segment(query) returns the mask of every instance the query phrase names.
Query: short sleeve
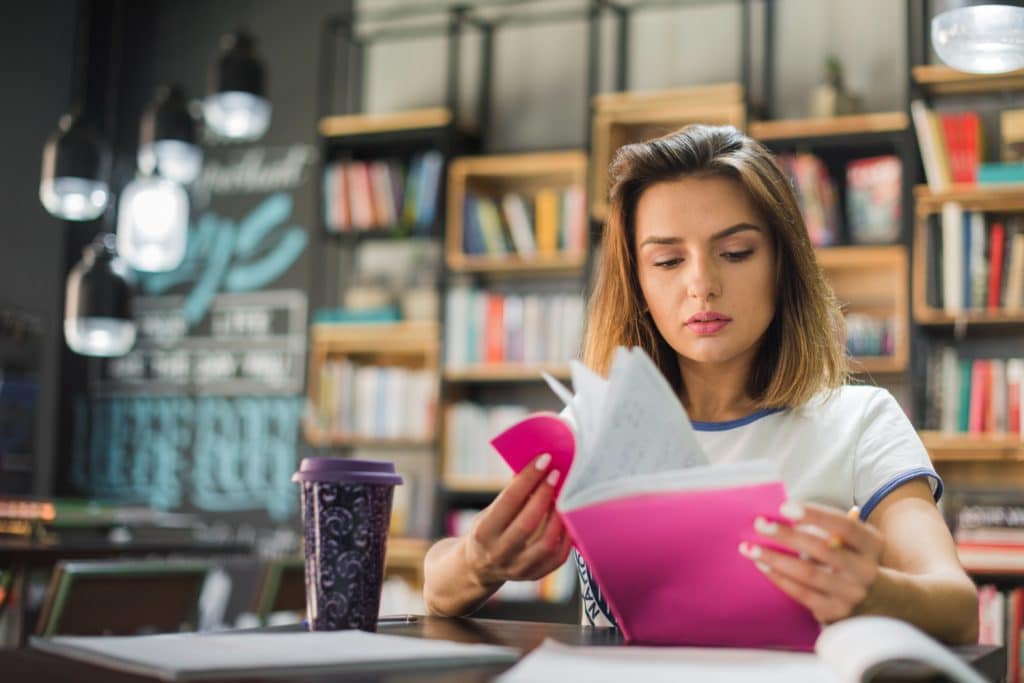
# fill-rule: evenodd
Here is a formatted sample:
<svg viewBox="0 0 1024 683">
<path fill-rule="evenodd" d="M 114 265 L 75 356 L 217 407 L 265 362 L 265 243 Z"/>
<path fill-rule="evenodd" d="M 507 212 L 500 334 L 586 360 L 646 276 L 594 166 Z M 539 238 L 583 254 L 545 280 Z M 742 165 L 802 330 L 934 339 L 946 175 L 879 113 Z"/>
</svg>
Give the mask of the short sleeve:
<svg viewBox="0 0 1024 683">
<path fill-rule="evenodd" d="M 876 506 L 891 492 L 906 482 L 923 477 L 929 481 L 936 502 L 942 496 L 943 482 L 932 465 L 926 450 L 916 431 L 893 396 L 886 390 L 880 389 L 873 393 L 862 416 L 862 429 L 856 449 L 854 479 L 854 500 L 861 509 L 861 518 L 866 519 Z"/>
</svg>

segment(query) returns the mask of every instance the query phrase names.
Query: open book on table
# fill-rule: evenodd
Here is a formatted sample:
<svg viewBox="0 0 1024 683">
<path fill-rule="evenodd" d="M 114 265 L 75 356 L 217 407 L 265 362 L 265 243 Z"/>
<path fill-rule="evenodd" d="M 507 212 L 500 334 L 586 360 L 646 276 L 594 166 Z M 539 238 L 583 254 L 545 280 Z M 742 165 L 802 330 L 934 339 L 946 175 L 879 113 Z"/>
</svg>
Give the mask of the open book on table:
<svg viewBox="0 0 1024 683">
<path fill-rule="evenodd" d="M 619 348 L 607 381 L 578 362 L 571 365 L 575 395 L 549 377 L 548 382 L 568 405 L 571 421 L 553 413 L 535 413 L 498 435 L 490 442 L 516 473 L 542 453 L 550 453 L 553 467 L 563 473 L 556 490 L 556 508 L 627 640 L 650 644 L 762 647 L 811 650 L 821 628 L 807 609 L 787 596 L 737 551 L 742 540 L 769 545 L 752 530 L 756 515 L 784 523 L 777 511 L 787 496 L 776 467 L 765 459 L 710 465 L 676 394 L 642 350 Z"/>
<path fill-rule="evenodd" d="M 891 680 L 907 673 L 906 664 L 919 664 L 957 683 L 984 683 L 985 679 L 956 655 L 917 629 L 903 622 L 885 617 L 864 616 L 844 620 L 825 628 L 817 640 L 814 653 L 805 653 L 725 648 L 573 647 L 547 640 L 498 679 L 498 683 L 561 683 L 567 680 L 584 680 L 590 683 L 619 683 L 624 680 L 641 680 L 647 683 L 675 683 L 679 681 L 715 681 L 721 683 L 856 683 L 873 680 L 880 674 Z"/>
</svg>

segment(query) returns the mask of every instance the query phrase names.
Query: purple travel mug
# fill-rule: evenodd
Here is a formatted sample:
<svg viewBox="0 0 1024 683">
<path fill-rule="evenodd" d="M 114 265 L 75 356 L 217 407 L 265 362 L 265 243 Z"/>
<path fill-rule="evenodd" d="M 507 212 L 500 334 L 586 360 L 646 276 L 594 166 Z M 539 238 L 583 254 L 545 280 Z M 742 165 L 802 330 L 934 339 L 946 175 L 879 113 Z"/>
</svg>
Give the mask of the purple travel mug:
<svg viewBox="0 0 1024 683">
<path fill-rule="evenodd" d="M 311 631 L 350 629 L 375 631 L 378 616 L 394 485 L 403 483 L 392 463 L 387 462 L 321 457 L 303 459 L 292 480 L 300 484 L 304 539 L 307 621 Z"/>
</svg>

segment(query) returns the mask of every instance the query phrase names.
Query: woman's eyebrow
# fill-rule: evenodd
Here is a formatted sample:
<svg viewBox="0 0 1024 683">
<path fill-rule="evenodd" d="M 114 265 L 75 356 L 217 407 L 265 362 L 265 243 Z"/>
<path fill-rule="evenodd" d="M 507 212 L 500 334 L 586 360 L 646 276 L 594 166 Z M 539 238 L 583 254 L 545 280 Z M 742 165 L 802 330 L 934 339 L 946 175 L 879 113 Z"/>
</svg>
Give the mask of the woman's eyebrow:
<svg viewBox="0 0 1024 683">
<path fill-rule="evenodd" d="M 713 234 L 710 241 L 716 241 L 740 232 L 749 231 L 762 232 L 762 229 L 756 225 L 744 222 L 736 224 Z M 683 239 L 677 236 L 655 236 L 646 237 L 641 243 L 639 247 L 643 247 L 649 244 L 654 245 L 672 245 L 681 243 Z"/>
</svg>

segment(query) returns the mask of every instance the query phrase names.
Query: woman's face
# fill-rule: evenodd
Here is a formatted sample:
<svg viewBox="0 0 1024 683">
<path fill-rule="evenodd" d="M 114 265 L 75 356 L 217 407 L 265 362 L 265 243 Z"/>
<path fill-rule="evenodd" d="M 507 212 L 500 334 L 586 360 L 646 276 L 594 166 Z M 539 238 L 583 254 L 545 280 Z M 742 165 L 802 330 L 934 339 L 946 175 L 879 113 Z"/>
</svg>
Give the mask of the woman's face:
<svg viewBox="0 0 1024 683">
<path fill-rule="evenodd" d="M 738 181 L 722 177 L 707 177 L 658 182 L 642 192 L 635 213 L 637 268 L 642 293 L 658 331 L 684 360 L 711 364 L 752 363 L 760 340 L 775 314 L 775 256 L 769 229 Z"/>
</svg>

